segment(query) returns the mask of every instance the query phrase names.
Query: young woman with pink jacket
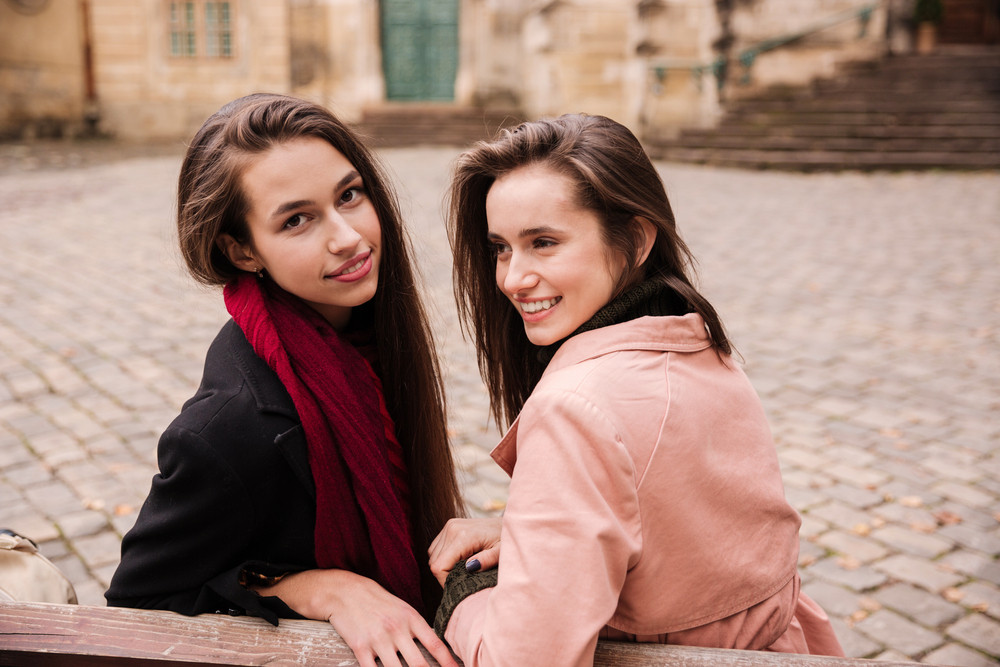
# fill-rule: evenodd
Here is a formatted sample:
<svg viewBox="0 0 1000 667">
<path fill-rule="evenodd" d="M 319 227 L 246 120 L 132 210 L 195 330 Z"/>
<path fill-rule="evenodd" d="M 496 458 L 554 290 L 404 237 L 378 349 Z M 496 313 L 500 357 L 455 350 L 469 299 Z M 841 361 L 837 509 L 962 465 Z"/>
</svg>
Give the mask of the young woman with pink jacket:
<svg viewBox="0 0 1000 667">
<path fill-rule="evenodd" d="M 797 569 L 799 516 L 785 499 L 775 448 L 759 397 L 731 355 L 731 346 L 716 310 L 691 284 L 692 255 L 679 235 L 662 181 L 636 138 L 624 126 L 601 116 L 575 115 L 525 124 L 463 154 L 457 162 L 451 195 L 449 228 L 455 259 L 456 298 L 463 324 L 473 337 L 496 420 L 511 426 L 491 456 L 512 478 L 503 519 L 452 519 L 430 547 L 431 570 L 446 584 L 435 627 L 466 665 L 590 665 L 598 638 L 716 647 L 844 655 L 825 613 L 801 592 Z"/>
</svg>

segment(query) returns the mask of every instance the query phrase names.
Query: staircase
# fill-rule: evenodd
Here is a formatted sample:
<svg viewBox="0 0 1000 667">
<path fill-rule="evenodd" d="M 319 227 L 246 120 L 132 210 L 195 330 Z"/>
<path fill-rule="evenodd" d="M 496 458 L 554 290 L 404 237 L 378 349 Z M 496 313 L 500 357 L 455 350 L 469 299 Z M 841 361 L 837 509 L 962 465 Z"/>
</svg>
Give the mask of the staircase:
<svg viewBox="0 0 1000 667">
<path fill-rule="evenodd" d="M 836 77 L 799 88 L 774 88 L 756 97 L 731 102 L 718 128 L 702 130 L 685 130 L 675 139 L 648 137 L 644 140 L 650 152 L 659 159 L 724 166 L 804 170 L 875 169 L 1000 169 L 1000 50 L 995 46 L 948 46 L 930 55 L 891 56 L 878 63 L 858 63 L 843 67 Z"/>
<path fill-rule="evenodd" d="M 476 141 L 493 138 L 498 128 L 516 125 L 523 119 L 518 111 L 511 109 L 487 109 L 475 107 L 461 107 L 445 104 L 408 103 L 404 104 L 390 104 L 365 110 L 360 121 L 354 126 L 375 148 L 404 147 L 423 145 L 466 146 Z"/>
</svg>

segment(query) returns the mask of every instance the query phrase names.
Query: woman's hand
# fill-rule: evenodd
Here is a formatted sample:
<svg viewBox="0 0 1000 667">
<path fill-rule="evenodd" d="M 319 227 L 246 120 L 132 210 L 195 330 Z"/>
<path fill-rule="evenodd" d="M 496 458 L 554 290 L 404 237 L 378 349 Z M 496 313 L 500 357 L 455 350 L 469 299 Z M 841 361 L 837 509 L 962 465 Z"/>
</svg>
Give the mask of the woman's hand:
<svg viewBox="0 0 1000 667">
<path fill-rule="evenodd" d="M 494 568 L 499 561 L 502 518 L 473 518 L 471 519 L 450 519 L 432 543 L 428 549 L 430 569 L 443 587 L 448 574 L 459 560 L 466 559 L 467 567 L 471 564 L 470 571 Z M 478 568 L 472 561 L 478 561 Z"/>
<path fill-rule="evenodd" d="M 415 609 L 383 588 L 373 580 L 348 571 L 347 570 L 313 570 L 287 575 L 273 586 L 252 588 L 261 595 L 278 597 L 293 610 L 306 618 L 329 621 L 352 650 L 362 667 L 375 667 L 377 658 L 387 667 L 400 667 L 399 654 L 410 667 L 427 667 L 427 662 L 414 640 L 418 640 L 443 667 L 458 667 L 450 651 Z"/>
</svg>

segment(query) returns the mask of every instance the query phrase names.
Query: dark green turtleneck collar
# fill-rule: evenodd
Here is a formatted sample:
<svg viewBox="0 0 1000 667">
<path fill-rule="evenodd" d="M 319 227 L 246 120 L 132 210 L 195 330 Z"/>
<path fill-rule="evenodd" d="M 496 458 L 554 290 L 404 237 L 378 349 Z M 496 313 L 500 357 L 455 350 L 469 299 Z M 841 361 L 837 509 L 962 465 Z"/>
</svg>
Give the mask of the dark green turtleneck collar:
<svg viewBox="0 0 1000 667">
<path fill-rule="evenodd" d="M 645 316 L 679 316 L 691 312 L 687 303 L 661 279 L 650 279 L 639 284 L 623 293 L 598 310 L 592 318 L 583 324 L 567 337 L 553 344 L 538 348 L 538 359 L 547 365 L 561 345 L 568 339 L 581 333 L 633 320 Z"/>
</svg>

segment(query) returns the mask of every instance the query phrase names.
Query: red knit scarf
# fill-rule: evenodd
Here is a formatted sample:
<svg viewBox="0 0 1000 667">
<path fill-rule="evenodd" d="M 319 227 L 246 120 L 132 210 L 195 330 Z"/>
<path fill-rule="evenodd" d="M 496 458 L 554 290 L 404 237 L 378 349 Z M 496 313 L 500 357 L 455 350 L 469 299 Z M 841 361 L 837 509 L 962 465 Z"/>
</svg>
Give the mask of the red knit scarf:
<svg viewBox="0 0 1000 667">
<path fill-rule="evenodd" d="M 291 397 L 304 427 L 316 491 L 315 556 L 318 567 L 344 569 L 368 576 L 423 614 L 419 572 L 409 531 L 405 476 L 393 470 L 403 465 L 402 453 L 382 395 L 380 383 L 369 362 L 312 308 L 267 280 L 259 280 L 248 274 L 229 283 L 224 290 L 226 307 L 257 354 L 276 372 Z"/>
</svg>

